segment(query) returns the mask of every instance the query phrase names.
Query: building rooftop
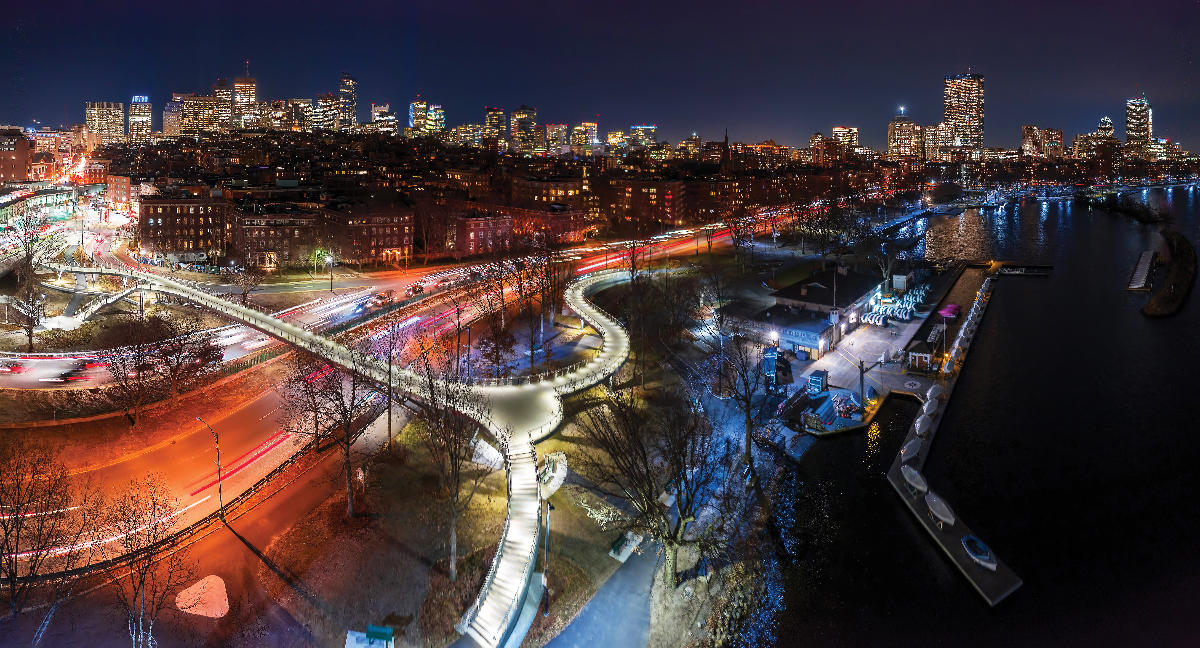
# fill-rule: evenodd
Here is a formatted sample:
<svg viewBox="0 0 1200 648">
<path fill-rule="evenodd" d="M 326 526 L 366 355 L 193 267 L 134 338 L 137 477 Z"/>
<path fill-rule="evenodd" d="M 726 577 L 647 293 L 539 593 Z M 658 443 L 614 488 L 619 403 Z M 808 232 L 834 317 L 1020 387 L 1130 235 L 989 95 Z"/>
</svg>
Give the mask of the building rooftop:
<svg viewBox="0 0 1200 648">
<path fill-rule="evenodd" d="M 835 280 L 835 268 L 828 268 L 814 273 L 808 278 L 776 291 L 770 296 L 790 301 L 805 302 L 827 306 L 833 305 Z M 836 279 L 836 308 L 846 308 L 880 284 L 881 280 L 878 275 L 863 273 L 850 269 L 844 269 L 844 274 L 839 273 Z"/>
</svg>

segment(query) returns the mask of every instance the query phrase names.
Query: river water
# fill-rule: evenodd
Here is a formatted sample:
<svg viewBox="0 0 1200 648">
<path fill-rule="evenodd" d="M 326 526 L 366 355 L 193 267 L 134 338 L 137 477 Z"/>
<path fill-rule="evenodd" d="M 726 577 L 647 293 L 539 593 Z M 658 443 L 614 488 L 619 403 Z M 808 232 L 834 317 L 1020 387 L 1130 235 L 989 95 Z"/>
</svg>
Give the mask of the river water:
<svg viewBox="0 0 1200 648">
<path fill-rule="evenodd" d="M 779 645 L 1196 645 L 1200 640 L 1200 429 L 1194 414 L 1200 371 L 1200 292 L 1173 318 L 1151 321 L 1138 312 L 1147 295 L 1123 290 L 1140 253 L 1156 245 L 1156 227 L 1073 204 L 1026 201 L 989 217 L 970 210 L 960 216 L 931 218 L 917 251 L 929 258 L 1001 258 L 1054 264 L 1050 278 L 1002 277 L 999 282 L 925 468 L 932 489 L 944 495 L 961 517 L 1025 580 L 1023 586 L 995 608 L 989 608 L 913 519 L 883 477 L 918 406 L 904 399 L 890 398 L 871 433 L 819 441 L 803 458 L 792 497 L 808 496 L 824 502 L 825 531 L 807 534 L 806 550 L 785 569 L 785 612 L 779 616 Z M 1173 215 L 1176 227 L 1195 243 L 1200 237 L 1200 189 L 1147 190 L 1144 199 Z"/>
</svg>

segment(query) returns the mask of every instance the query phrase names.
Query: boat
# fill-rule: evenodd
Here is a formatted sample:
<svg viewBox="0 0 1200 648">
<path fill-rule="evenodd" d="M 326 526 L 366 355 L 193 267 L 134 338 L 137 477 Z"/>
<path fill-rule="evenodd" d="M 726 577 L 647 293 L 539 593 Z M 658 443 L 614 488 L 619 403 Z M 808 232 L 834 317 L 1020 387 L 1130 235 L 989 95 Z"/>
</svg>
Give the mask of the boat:
<svg viewBox="0 0 1200 648">
<path fill-rule="evenodd" d="M 905 443 L 901 450 L 902 462 L 907 462 L 916 458 L 920 452 L 922 444 L 921 438 L 915 438 Z"/>
<path fill-rule="evenodd" d="M 980 566 L 991 571 L 996 571 L 998 564 L 990 549 L 984 542 L 974 535 L 966 535 L 961 538 L 961 543 L 964 549 L 974 562 Z"/>
<path fill-rule="evenodd" d="M 928 492 L 928 486 L 924 477 L 915 469 L 908 465 L 901 465 L 900 469 L 905 482 L 913 489 L 918 492 L 923 493 Z"/>
<path fill-rule="evenodd" d="M 931 516 L 939 528 L 954 525 L 956 518 L 951 508 L 933 492 L 929 490 L 924 497 Z"/>
</svg>

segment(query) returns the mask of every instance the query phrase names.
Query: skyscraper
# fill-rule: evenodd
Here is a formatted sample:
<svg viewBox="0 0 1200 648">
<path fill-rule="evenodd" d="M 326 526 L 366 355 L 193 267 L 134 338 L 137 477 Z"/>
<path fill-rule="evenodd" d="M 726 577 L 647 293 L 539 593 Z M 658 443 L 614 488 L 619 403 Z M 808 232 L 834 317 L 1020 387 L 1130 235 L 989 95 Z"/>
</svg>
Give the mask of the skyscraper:
<svg viewBox="0 0 1200 648">
<path fill-rule="evenodd" d="M 163 109 L 162 134 L 167 137 L 176 137 L 181 134 L 182 116 L 182 95 L 179 93 L 173 93 L 171 100 L 167 102 Z"/>
<path fill-rule="evenodd" d="M 219 132 L 227 129 L 227 121 L 224 121 L 226 105 L 223 100 L 214 95 L 206 96 L 199 96 L 192 94 L 174 94 L 181 102 L 180 135 L 198 138 L 208 133 Z"/>
<path fill-rule="evenodd" d="M 598 131 L 598 124 L 594 122 L 583 122 L 579 125 L 586 130 L 587 136 L 587 140 L 586 144 L 592 145 L 599 144 Z"/>
<path fill-rule="evenodd" d="M 292 98 L 287 101 L 293 130 L 307 132 L 313 129 L 314 108 L 312 99 L 300 98 Z"/>
<path fill-rule="evenodd" d="M 1126 103 L 1125 129 L 1126 141 L 1126 146 L 1132 156 L 1145 157 L 1146 149 L 1153 139 L 1152 108 L 1144 94 L 1140 97 L 1128 99 Z"/>
<path fill-rule="evenodd" d="M 137 95 L 132 97 L 128 115 L 128 130 L 130 144 L 146 144 L 150 142 L 150 136 L 152 129 L 152 107 L 147 96 Z"/>
<path fill-rule="evenodd" d="M 537 131 L 537 110 L 532 107 L 523 105 L 513 112 L 510 121 L 510 136 L 519 152 L 527 154 L 532 152 L 537 146 L 539 138 Z"/>
<path fill-rule="evenodd" d="M 629 132 L 629 140 L 632 145 L 639 146 L 651 146 L 657 142 L 657 126 L 653 124 L 648 124 L 644 125 L 631 125 Z"/>
<path fill-rule="evenodd" d="M 435 104 L 429 106 L 425 124 L 425 130 L 426 134 L 433 135 L 445 130 L 445 116 L 443 106 Z"/>
<path fill-rule="evenodd" d="M 977 74 L 946 75 L 944 82 L 944 121 L 950 125 L 953 130 L 953 145 L 979 149 L 983 148 L 984 136 L 984 76 Z"/>
<path fill-rule="evenodd" d="M 390 104 L 386 103 L 382 104 L 377 104 L 371 103 L 371 123 L 376 132 L 391 136 L 397 135 L 397 120 L 395 115 L 390 110 Z"/>
<path fill-rule="evenodd" d="M 316 98 L 313 111 L 312 126 L 314 130 L 338 130 L 340 126 L 341 103 L 339 97 L 333 93 L 323 93 Z"/>
<path fill-rule="evenodd" d="M 410 103 L 409 112 L 408 127 L 411 129 L 414 136 L 420 136 L 425 133 L 429 107 L 427 102 L 418 98 Z"/>
<path fill-rule="evenodd" d="M 339 99 L 339 126 L 342 131 L 354 131 L 358 123 L 357 118 L 357 82 L 350 74 L 342 72 L 338 95 Z"/>
<path fill-rule="evenodd" d="M 835 126 L 832 130 L 832 138 L 844 146 L 849 150 L 851 150 L 859 146 L 859 129 L 856 127 Z"/>
<path fill-rule="evenodd" d="M 545 137 L 546 150 L 550 153 L 556 155 L 561 152 L 562 149 L 570 144 L 568 132 L 566 124 L 547 124 L 545 127 L 546 132 Z"/>
<path fill-rule="evenodd" d="M 485 106 L 484 124 L 483 125 L 485 129 L 494 129 L 495 137 L 502 135 L 506 130 L 506 115 L 503 108 Z"/>
<path fill-rule="evenodd" d="M 240 129 L 258 127 L 256 79 L 247 77 L 239 77 L 234 80 L 232 95 L 231 99 L 232 105 L 231 119 L 232 127 Z"/>
<path fill-rule="evenodd" d="M 125 108 L 123 103 L 117 102 L 87 102 L 85 109 L 85 119 L 88 129 L 99 136 L 102 146 L 123 141 L 125 137 Z"/>
<path fill-rule="evenodd" d="M 234 127 L 233 118 L 233 88 L 226 79 L 219 79 L 213 86 L 213 96 L 217 103 L 217 119 L 222 129 L 229 129 Z"/>
<path fill-rule="evenodd" d="M 889 159 L 910 158 L 919 158 L 923 156 L 922 145 L 922 129 L 920 125 L 904 115 L 898 115 L 888 124 L 888 145 L 887 152 Z"/>
</svg>

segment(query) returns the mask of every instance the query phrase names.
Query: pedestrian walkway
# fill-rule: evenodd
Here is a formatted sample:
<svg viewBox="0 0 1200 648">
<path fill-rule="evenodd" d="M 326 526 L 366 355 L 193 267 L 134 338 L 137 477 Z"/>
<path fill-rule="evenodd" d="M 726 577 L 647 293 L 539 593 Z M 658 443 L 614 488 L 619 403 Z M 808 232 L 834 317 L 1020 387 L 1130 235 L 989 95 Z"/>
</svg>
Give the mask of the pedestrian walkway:
<svg viewBox="0 0 1200 648">
<path fill-rule="evenodd" d="M 605 582 L 572 622 L 548 644 L 548 648 L 589 648 L 602 645 L 607 648 L 643 648 L 648 644 L 650 625 L 650 595 L 658 560 L 654 546 L 643 546 L 641 553 L 635 553 Z"/>
</svg>

